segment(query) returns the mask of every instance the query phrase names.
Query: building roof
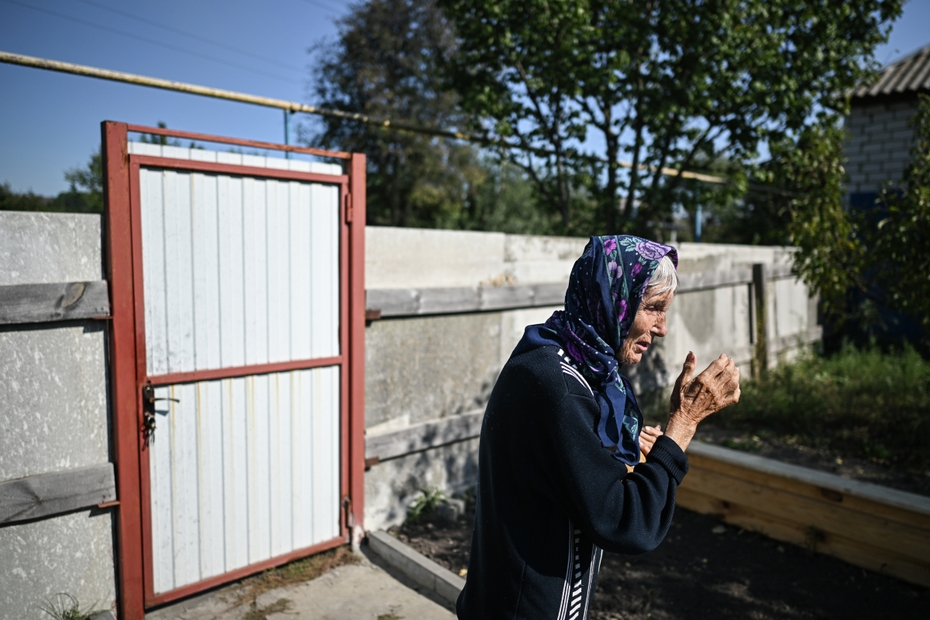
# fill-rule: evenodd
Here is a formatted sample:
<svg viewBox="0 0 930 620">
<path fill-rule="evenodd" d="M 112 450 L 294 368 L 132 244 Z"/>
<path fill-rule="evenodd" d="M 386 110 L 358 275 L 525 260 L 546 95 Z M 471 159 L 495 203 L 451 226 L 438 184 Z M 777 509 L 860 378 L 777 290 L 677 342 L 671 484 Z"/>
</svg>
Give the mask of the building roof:
<svg viewBox="0 0 930 620">
<path fill-rule="evenodd" d="M 885 67 L 879 72 L 877 80 L 870 86 L 865 85 L 855 88 L 852 92 L 852 99 L 896 95 L 916 94 L 922 92 L 930 92 L 930 45 L 926 45 L 905 57 Z"/>
</svg>

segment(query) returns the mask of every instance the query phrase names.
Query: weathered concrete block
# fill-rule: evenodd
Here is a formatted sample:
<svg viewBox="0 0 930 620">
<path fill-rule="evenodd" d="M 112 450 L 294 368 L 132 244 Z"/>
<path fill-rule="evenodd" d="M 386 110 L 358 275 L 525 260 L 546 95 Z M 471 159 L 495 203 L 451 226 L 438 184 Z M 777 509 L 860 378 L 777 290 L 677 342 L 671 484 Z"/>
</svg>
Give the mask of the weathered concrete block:
<svg viewBox="0 0 930 620">
<path fill-rule="evenodd" d="M 68 214 L 37 212 L 0 212 L 0 285 L 49 283 L 98 280 L 103 278 L 101 246 L 101 216 L 85 214 Z"/>
<path fill-rule="evenodd" d="M 500 312 L 376 320 L 366 330 L 366 428 L 403 416 L 412 424 L 484 406 L 499 369 L 501 323 Z"/>
<path fill-rule="evenodd" d="M 105 327 L 103 323 L 69 324 L 35 327 L 7 326 L 0 328 L 0 399 L 3 404 L 0 413 L 0 481 L 109 462 L 110 456 Z"/>
<path fill-rule="evenodd" d="M 115 607 L 116 591 L 113 544 L 113 520 L 110 511 L 91 510 L 72 513 L 58 517 L 0 528 L 0 608 L 0 616 L 11 619 L 36 620 L 49 618 L 40 608 L 59 593 L 67 593 L 76 598 L 82 609 L 89 608 L 107 610 Z"/>
<path fill-rule="evenodd" d="M 505 235 L 501 233 L 482 233 L 463 231 L 411 229 L 370 226 L 366 228 L 366 288 L 402 288 L 474 286 L 506 275 L 504 260 Z"/>
</svg>

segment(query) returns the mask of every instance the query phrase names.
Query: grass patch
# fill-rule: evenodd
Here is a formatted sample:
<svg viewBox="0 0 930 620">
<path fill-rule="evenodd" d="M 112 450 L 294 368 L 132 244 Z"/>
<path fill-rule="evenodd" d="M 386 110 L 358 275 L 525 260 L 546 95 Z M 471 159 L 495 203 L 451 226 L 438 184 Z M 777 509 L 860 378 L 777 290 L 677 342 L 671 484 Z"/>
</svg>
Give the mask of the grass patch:
<svg viewBox="0 0 930 620">
<path fill-rule="evenodd" d="M 291 605 L 291 600 L 282 598 L 266 606 L 259 607 L 257 601 L 253 601 L 249 611 L 244 615 L 242 620 L 267 620 L 267 615 L 287 611 Z"/>
<path fill-rule="evenodd" d="M 930 364 L 912 349 L 884 354 L 877 349 L 861 350 L 848 347 L 832 357 L 809 356 L 789 365 L 780 366 L 759 380 L 744 382 L 740 403 L 707 419 L 706 424 L 747 433 L 752 438 L 727 446 L 753 452 L 758 437 L 776 437 L 788 443 L 832 452 L 839 456 L 861 458 L 914 471 L 924 471 L 930 468 Z"/>
<path fill-rule="evenodd" d="M 88 620 L 101 613 L 106 610 L 98 609 L 94 609 L 93 606 L 82 608 L 75 597 L 67 593 L 60 593 L 51 598 L 46 600 L 40 605 L 40 609 L 46 614 L 55 620 Z"/>
<path fill-rule="evenodd" d="M 258 613 L 275 613 L 267 608 L 258 608 L 256 600 L 260 595 L 271 590 L 293 584 L 301 583 L 314 579 L 339 566 L 357 564 L 361 561 L 351 550 L 350 546 L 346 545 L 266 571 L 244 580 L 232 607 L 248 604 Z M 251 620 L 261 620 L 264 615 L 246 616 Z M 280 599 L 275 605 L 287 599 Z"/>
</svg>

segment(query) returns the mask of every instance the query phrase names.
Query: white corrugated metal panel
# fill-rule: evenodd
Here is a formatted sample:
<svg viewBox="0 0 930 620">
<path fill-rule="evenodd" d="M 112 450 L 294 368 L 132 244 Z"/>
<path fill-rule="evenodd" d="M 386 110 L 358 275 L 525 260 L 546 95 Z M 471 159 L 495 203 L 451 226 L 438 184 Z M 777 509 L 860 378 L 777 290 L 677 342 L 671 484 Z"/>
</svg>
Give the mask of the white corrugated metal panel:
<svg viewBox="0 0 930 620">
<path fill-rule="evenodd" d="M 130 154 L 214 162 L 305 172 L 333 175 L 340 175 L 344 173 L 341 164 L 331 164 L 293 159 L 286 159 L 279 157 L 267 157 L 243 154 L 231 152 L 200 149 L 191 149 L 182 147 L 136 142 L 128 142 Z"/>
<path fill-rule="evenodd" d="M 339 355 L 339 189 L 335 185 L 145 168 L 140 171 L 140 187 L 147 368 L 150 376 L 173 373 L 335 356 Z"/>
<path fill-rule="evenodd" d="M 156 398 L 177 398 L 180 402 L 158 401 L 157 425 L 150 451 L 151 505 L 155 593 L 162 593 L 339 536 L 340 507 L 339 502 L 340 459 L 339 440 L 339 367 L 320 368 L 156 388 Z"/>
</svg>

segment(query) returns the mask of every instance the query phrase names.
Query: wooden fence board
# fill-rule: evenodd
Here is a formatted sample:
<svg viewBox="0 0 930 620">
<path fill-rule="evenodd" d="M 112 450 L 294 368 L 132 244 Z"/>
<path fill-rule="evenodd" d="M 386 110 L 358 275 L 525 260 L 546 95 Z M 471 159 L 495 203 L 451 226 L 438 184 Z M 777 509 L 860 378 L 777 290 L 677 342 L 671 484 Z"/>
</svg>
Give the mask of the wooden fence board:
<svg viewBox="0 0 930 620">
<path fill-rule="evenodd" d="M 740 267 L 729 270 L 688 273 L 679 274 L 679 285 L 677 291 L 679 293 L 734 286 L 745 285 L 752 283 L 752 270 L 747 267 Z"/>
<path fill-rule="evenodd" d="M 366 312 L 379 311 L 382 318 L 409 316 L 495 311 L 546 306 L 561 306 L 564 300 L 566 282 L 559 282 L 495 287 L 443 287 L 412 289 L 370 289 L 366 291 Z"/>
<path fill-rule="evenodd" d="M 375 459 L 383 460 L 403 456 L 407 454 L 473 438 L 479 436 L 484 410 L 476 410 L 442 419 L 413 425 L 397 431 L 366 436 L 366 459 Z"/>
<path fill-rule="evenodd" d="M 110 312 L 107 285 L 106 280 L 85 282 L 9 285 L 0 286 L 0 324 L 15 324 L 87 319 L 108 316 Z"/>
<path fill-rule="evenodd" d="M 46 517 L 115 500 L 116 494 L 114 475 L 112 462 L 103 464 L 0 482 L 0 525 L 31 519 Z"/>
</svg>

